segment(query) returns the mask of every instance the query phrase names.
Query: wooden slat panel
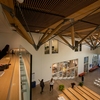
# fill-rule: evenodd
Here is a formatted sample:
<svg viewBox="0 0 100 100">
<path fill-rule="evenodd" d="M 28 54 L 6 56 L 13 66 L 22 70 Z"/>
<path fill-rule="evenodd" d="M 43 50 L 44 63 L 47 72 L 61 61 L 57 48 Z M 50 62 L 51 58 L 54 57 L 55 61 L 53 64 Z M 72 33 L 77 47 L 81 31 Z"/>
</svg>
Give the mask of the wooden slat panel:
<svg viewBox="0 0 100 100">
<path fill-rule="evenodd" d="M 78 93 L 82 95 L 82 96 L 88 100 L 94 100 L 91 98 L 79 89 L 76 87 L 73 89 Z"/>
<path fill-rule="evenodd" d="M 66 89 L 63 90 L 63 91 L 66 95 L 69 99 L 70 97 L 70 100 L 79 100 L 77 98 Z"/>
<path fill-rule="evenodd" d="M 83 88 L 94 95 L 98 98 L 100 99 L 100 95 L 99 95 L 91 90 L 85 86 L 83 86 Z"/>
<path fill-rule="evenodd" d="M 79 86 L 78 87 L 78 88 L 88 95 L 95 100 L 100 100 L 95 96 L 91 94 L 91 93 L 87 91 L 83 88 Z"/>
<path fill-rule="evenodd" d="M 68 88 L 68 90 L 74 94 L 79 100 L 87 100 L 83 97 L 73 89 L 72 88 Z"/>
</svg>

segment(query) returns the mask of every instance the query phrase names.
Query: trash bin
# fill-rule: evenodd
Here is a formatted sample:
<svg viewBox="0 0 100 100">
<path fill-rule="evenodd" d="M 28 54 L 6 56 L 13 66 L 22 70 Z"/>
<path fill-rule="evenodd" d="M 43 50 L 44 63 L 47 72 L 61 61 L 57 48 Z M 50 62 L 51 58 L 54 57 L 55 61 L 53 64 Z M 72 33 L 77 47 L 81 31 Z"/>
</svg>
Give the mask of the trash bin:
<svg viewBox="0 0 100 100">
<path fill-rule="evenodd" d="M 33 81 L 32 84 L 32 88 L 35 88 L 36 86 L 36 81 Z"/>
</svg>

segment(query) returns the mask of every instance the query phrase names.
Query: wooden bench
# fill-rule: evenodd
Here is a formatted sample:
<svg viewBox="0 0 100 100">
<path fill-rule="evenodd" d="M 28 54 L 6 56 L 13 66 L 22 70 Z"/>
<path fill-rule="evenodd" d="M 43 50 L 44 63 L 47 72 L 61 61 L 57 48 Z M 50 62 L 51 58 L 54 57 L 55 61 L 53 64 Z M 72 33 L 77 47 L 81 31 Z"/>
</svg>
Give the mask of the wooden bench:
<svg viewBox="0 0 100 100">
<path fill-rule="evenodd" d="M 95 66 L 93 67 L 88 71 L 91 72 L 99 68 L 98 66 Z"/>
<path fill-rule="evenodd" d="M 75 96 L 66 89 L 64 89 L 63 92 L 70 100 L 78 100 Z"/>
<path fill-rule="evenodd" d="M 73 89 L 72 88 L 68 88 L 68 90 L 80 100 L 87 100 L 83 97 Z"/>
<path fill-rule="evenodd" d="M 85 72 L 81 73 L 80 72 L 79 77 L 86 75 L 85 74 Z"/>
<path fill-rule="evenodd" d="M 74 89 L 77 93 L 81 94 L 85 99 L 86 97 L 86 100 L 94 100 L 92 98 L 87 95 L 82 91 L 76 87 Z"/>
<path fill-rule="evenodd" d="M 83 88 L 79 86 L 78 87 L 78 88 L 88 95 L 95 100 L 100 100 L 100 99 L 99 99 L 95 96 Z"/>
<path fill-rule="evenodd" d="M 85 86 L 83 86 L 84 89 L 91 93 L 95 96 L 100 99 L 100 95 L 99 95 L 91 90 Z"/>
<path fill-rule="evenodd" d="M 61 96 L 64 97 L 65 100 L 69 100 L 63 93 L 58 96 L 61 97 Z"/>
</svg>

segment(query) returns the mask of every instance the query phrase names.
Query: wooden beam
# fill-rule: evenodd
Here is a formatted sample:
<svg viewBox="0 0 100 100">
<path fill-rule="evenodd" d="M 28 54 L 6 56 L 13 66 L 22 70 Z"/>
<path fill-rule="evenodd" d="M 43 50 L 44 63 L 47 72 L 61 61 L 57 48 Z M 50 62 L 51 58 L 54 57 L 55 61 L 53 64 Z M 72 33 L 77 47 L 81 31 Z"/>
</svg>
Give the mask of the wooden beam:
<svg viewBox="0 0 100 100">
<path fill-rule="evenodd" d="M 71 19 L 71 18 L 75 20 L 73 21 L 75 21 L 79 20 L 83 18 L 92 12 L 99 7 L 100 7 L 100 0 L 97 1 L 86 7 L 76 12 L 71 15 L 66 17 L 66 19 Z M 63 21 L 64 20 L 60 20 L 60 21 L 50 26 L 49 28 L 57 28 L 55 27 Z M 46 29 L 41 32 L 45 32 L 47 28 Z M 67 22 L 66 24 L 68 24 Z"/>
<path fill-rule="evenodd" d="M 41 42 L 41 41 L 45 38 L 48 33 L 49 29 L 48 28 L 41 38 L 39 42 L 40 44 Z"/>
<path fill-rule="evenodd" d="M 95 42 L 94 45 L 95 47 L 97 44 L 97 42 L 100 42 L 99 37 L 100 37 L 100 33 L 97 33 L 99 34 L 95 37 L 94 35 L 93 38 L 97 40 Z"/>
<path fill-rule="evenodd" d="M 54 32 L 55 33 L 64 25 L 65 21 L 62 21 L 54 30 L 50 33 L 41 41 L 42 43 L 42 44 L 48 40 L 53 34 L 54 36 Z"/>
<path fill-rule="evenodd" d="M 90 28 L 89 28 L 81 30 L 75 31 L 80 33 L 83 32 L 87 32 L 92 30 L 96 28 L 94 27 Z"/>
<path fill-rule="evenodd" d="M 13 18 L 7 10 L 3 9 L 4 12 L 10 24 L 14 24 L 14 22 Z"/>
<path fill-rule="evenodd" d="M 14 9 L 14 5 L 13 1 L 15 0 L 0 0 L 0 3 L 3 4 L 8 7 L 12 9 L 13 11 Z"/>
<path fill-rule="evenodd" d="M 94 48 L 93 38 L 92 40 L 92 35 L 88 38 L 90 38 L 91 43 L 93 46 Z"/>
<path fill-rule="evenodd" d="M 67 43 L 70 48 L 73 49 L 70 43 L 64 38 L 60 35 L 58 36 L 66 43 Z"/>
<path fill-rule="evenodd" d="M 74 30 L 74 26 L 72 26 L 71 29 L 71 34 L 72 40 L 71 38 L 72 42 L 72 46 L 75 46 L 75 41 Z"/>
<path fill-rule="evenodd" d="M 96 31 L 100 26 L 99 24 L 96 28 L 87 35 L 81 40 L 80 39 L 79 44 L 82 42 L 91 35 L 95 33 Z"/>
<path fill-rule="evenodd" d="M 24 39 L 28 39 L 27 40 L 30 44 L 35 45 L 35 43 L 30 36 L 26 31 L 20 22 L 16 17 L 12 18 L 14 19 L 15 26 L 17 26 L 18 28 L 21 32 L 21 34 L 26 38 Z M 15 28 L 16 28 L 17 27 L 15 27 Z"/>
<path fill-rule="evenodd" d="M 3 9 L 3 10 L 10 24 L 13 25 L 11 24 L 15 25 L 15 29 L 16 28 L 18 32 L 20 32 L 21 36 L 25 38 L 30 44 L 35 45 L 34 39 L 33 41 L 32 38 L 26 31 L 18 19 L 14 16 L 12 17 L 8 10 L 4 8 Z M 6 4 L 7 6 L 7 3 L 9 8 L 9 6 L 8 1 L 10 0 L 8 0 Z M 4 3 L 4 2 L 3 1 L 3 3 Z M 18 27 L 16 27 L 16 26 L 17 26 Z"/>
<path fill-rule="evenodd" d="M 76 34 L 74 35 L 76 35 L 80 38 L 82 39 L 83 37 L 81 35 L 76 32 Z M 92 46 L 87 40 L 84 40 L 91 48 Z"/>
<path fill-rule="evenodd" d="M 89 28 L 76 31 L 75 32 L 79 33 L 83 32 L 87 32 L 92 30 L 96 28 L 94 27 L 90 28 Z M 66 33 L 61 34 L 63 35 L 70 35 L 72 33 L 70 32 L 66 32 Z"/>
<path fill-rule="evenodd" d="M 90 16 L 100 12 L 100 9 L 97 10 L 91 14 L 90 15 Z"/>
</svg>

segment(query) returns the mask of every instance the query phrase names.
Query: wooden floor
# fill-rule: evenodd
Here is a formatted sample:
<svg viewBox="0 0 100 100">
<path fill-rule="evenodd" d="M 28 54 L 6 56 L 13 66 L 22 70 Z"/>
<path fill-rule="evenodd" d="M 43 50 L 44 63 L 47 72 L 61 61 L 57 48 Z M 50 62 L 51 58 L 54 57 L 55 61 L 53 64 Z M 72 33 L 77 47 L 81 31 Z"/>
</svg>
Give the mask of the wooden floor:
<svg viewBox="0 0 100 100">
<path fill-rule="evenodd" d="M 16 86 L 16 83 L 20 82 L 18 80 L 19 78 L 18 73 L 19 75 L 18 71 L 19 72 L 18 66 L 19 65 L 15 66 L 16 65 L 16 61 L 18 61 L 18 57 L 15 55 L 10 55 L 9 53 L 9 56 L 7 56 L 0 60 L 0 64 L 6 64 L 10 63 L 11 64 L 8 69 L 6 69 L 5 68 L 4 73 L 0 78 L 0 100 L 19 100 L 19 98 L 14 99 L 13 97 L 13 96 L 15 97 L 19 97 L 18 94 L 19 96 L 19 91 L 18 88 L 19 90 L 19 85 L 17 84 Z M 13 99 L 11 99 L 12 97 Z"/>
</svg>

